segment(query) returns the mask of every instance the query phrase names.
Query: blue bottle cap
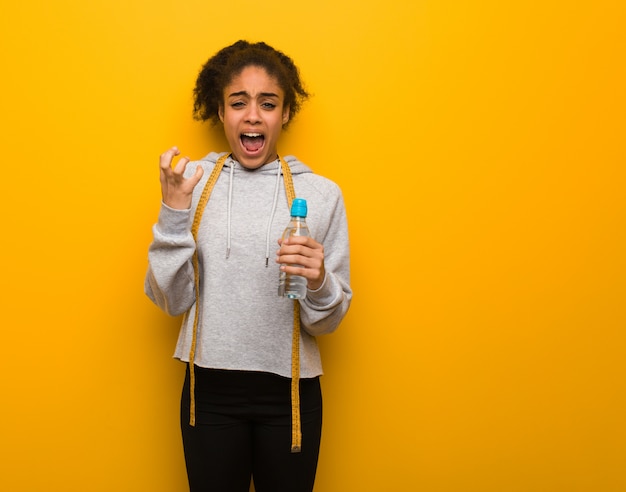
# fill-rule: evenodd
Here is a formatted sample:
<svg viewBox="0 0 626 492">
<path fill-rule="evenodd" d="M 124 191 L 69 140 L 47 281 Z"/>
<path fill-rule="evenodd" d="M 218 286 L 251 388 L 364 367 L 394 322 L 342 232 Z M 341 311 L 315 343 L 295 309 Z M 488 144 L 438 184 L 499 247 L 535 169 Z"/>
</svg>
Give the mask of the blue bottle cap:
<svg viewBox="0 0 626 492">
<path fill-rule="evenodd" d="M 307 217 L 307 203 L 305 199 L 295 198 L 292 203 L 291 210 L 291 216 L 296 217 Z"/>
</svg>

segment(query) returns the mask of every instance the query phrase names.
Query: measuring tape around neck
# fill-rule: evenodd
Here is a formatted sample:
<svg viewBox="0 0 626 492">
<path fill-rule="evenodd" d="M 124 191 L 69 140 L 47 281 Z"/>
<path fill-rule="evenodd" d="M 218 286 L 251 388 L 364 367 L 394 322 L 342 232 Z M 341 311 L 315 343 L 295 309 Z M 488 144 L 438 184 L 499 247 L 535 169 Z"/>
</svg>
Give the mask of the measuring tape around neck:
<svg viewBox="0 0 626 492">
<path fill-rule="evenodd" d="M 291 453 L 297 453 L 301 451 L 302 441 L 300 409 L 300 394 L 299 390 L 300 370 L 300 302 L 294 299 L 293 304 L 294 308 L 292 342 L 291 367 L 292 374 L 291 383 L 292 438 Z M 199 260 L 196 246 L 192 260 L 194 269 L 195 301 L 195 306 L 192 338 L 189 357 L 190 381 L 190 425 L 195 427 L 195 372 L 194 367 L 200 307 L 200 275 Z M 200 224 L 204 210 L 223 167 L 230 154 L 225 154 L 218 159 L 206 183 L 199 200 L 195 213 L 191 230 L 193 237 L 196 242 Z M 295 192 L 292 175 L 289 166 L 283 159 L 279 157 L 282 170 L 289 210 L 295 196 Z M 183 323 L 187 321 L 188 312 Z"/>
</svg>

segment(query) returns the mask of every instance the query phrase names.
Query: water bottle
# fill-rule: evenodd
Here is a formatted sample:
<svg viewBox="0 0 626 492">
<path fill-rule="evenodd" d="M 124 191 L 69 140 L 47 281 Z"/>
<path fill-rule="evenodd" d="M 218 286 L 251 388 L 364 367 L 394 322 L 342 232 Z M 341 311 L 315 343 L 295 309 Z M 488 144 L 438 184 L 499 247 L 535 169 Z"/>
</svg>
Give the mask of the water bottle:
<svg viewBox="0 0 626 492">
<path fill-rule="evenodd" d="M 291 218 L 289 224 L 285 230 L 282 237 L 284 239 L 293 236 L 309 236 L 309 231 L 306 223 L 307 209 L 307 203 L 305 199 L 295 198 L 292 203 L 291 212 Z M 306 297 L 307 287 L 307 280 L 305 277 L 286 273 L 281 271 L 279 277 L 278 295 L 282 297 L 287 297 L 291 299 L 300 299 Z M 294 267 L 300 265 L 290 265 Z"/>
</svg>

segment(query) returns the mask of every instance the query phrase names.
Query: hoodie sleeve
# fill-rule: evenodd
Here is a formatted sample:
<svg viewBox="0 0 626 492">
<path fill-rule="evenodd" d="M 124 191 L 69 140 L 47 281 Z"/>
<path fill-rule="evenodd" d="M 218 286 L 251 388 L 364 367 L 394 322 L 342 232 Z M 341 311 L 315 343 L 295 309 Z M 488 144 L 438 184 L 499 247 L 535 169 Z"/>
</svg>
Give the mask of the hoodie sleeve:
<svg viewBox="0 0 626 492">
<path fill-rule="evenodd" d="M 169 315 L 176 316 L 185 312 L 192 306 L 195 300 L 194 273 L 192 259 L 196 247 L 190 228 L 191 210 L 175 210 L 162 203 L 158 221 L 153 227 L 153 239 L 148 252 L 148 269 L 145 281 L 145 293 L 153 302 Z"/>
<path fill-rule="evenodd" d="M 324 262 L 326 275 L 322 286 L 316 290 L 309 290 L 306 297 L 301 303 L 301 319 L 304 329 L 313 336 L 331 333 L 336 329 L 348 310 L 352 297 L 352 291 L 350 285 L 350 258 L 348 232 L 346 212 L 341 192 L 337 186 L 334 199 L 324 198 L 329 207 L 328 217 L 325 232 L 322 237 L 316 239 L 323 244 L 325 255 Z"/>
</svg>

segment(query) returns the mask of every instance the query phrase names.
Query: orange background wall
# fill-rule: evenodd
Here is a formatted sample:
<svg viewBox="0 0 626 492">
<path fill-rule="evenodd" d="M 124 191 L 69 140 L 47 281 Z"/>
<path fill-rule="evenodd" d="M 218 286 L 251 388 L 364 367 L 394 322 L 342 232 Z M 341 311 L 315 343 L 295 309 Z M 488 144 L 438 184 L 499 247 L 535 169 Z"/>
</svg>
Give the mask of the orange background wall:
<svg viewBox="0 0 626 492">
<path fill-rule="evenodd" d="M 313 96 L 286 135 L 279 151 L 294 154 L 342 186 L 348 207 L 353 255 L 354 305 L 339 332 L 320 341 L 324 357 L 325 431 L 316 492 L 401 491 L 626 491 L 625 358 L 626 295 L 625 170 L 625 7 L 618 0 L 501 2 L 496 0 L 259 2 L 38 0 L 4 4 L 0 27 L 2 177 L 0 181 L 2 294 L 0 298 L 2 334 L 0 429 L 0 491 L 185 491 L 186 481 L 176 416 L 183 366 L 171 359 L 179 322 L 160 313 L 142 293 L 147 251 L 159 205 L 158 154 L 174 143 L 194 158 L 225 147 L 224 141 L 191 119 L 191 90 L 199 66 L 218 49 L 238 39 L 264 40 L 293 55 Z"/>
</svg>

